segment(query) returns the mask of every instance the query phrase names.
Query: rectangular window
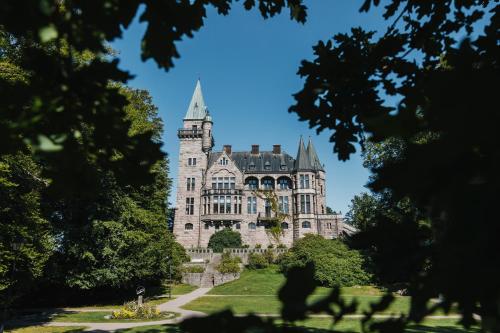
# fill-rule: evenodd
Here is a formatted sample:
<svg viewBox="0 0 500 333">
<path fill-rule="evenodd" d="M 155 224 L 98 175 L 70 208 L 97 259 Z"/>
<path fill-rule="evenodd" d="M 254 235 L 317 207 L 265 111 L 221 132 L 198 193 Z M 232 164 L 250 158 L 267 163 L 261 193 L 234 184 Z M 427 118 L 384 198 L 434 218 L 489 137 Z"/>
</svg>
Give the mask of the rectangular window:
<svg viewBox="0 0 500 333">
<path fill-rule="evenodd" d="M 196 166 L 196 158 L 188 158 L 188 165 L 191 166 Z"/>
<path fill-rule="evenodd" d="M 220 214 L 224 214 L 225 212 L 225 196 L 219 196 L 219 212 Z"/>
<path fill-rule="evenodd" d="M 305 195 L 305 213 L 307 214 L 311 213 L 311 208 L 310 195 Z"/>
<path fill-rule="evenodd" d="M 231 196 L 226 196 L 226 214 L 230 214 L 231 212 Z"/>
<path fill-rule="evenodd" d="M 218 189 L 222 189 L 223 187 L 223 179 L 222 177 L 218 177 L 217 180 L 217 187 Z"/>
<path fill-rule="evenodd" d="M 300 175 L 300 188 L 302 189 L 306 189 L 310 188 L 309 177 L 309 175 Z"/>
<path fill-rule="evenodd" d="M 216 189 L 217 187 L 217 179 L 216 177 L 212 177 L 212 189 Z"/>
<path fill-rule="evenodd" d="M 229 189 L 229 177 L 224 177 L 224 189 Z"/>
<path fill-rule="evenodd" d="M 195 189 L 195 178 L 188 177 L 187 180 L 187 191 L 194 191 Z"/>
<path fill-rule="evenodd" d="M 187 198 L 186 199 L 186 215 L 193 215 L 194 213 L 194 199 L 193 197 L 189 197 Z"/>
<path fill-rule="evenodd" d="M 289 207 L 288 196 L 279 196 L 279 209 L 281 213 L 289 214 Z"/>
<path fill-rule="evenodd" d="M 207 214 L 207 197 L 204 197 L 203 200 L 203 213 L 204 215 Z"/>
<path fill-rule="evenodd" d="M 305 213 L 305 195 L 300 195 L 300 213 Z"/>
<path fill-rule="evenodd" d="M 235 177 L 230 177 L 230 187 L 231 189 L 235 189 Z"/>
<path fill-rule="evenodd" d="M 257 202 L 256 197 L 248 197 L 247 200 L 247 213 L 250 214 L 256 214 L 257 212 Z"/>
<path fill-rule="evenodd" d="M 218 196 L 214 196 L 213 199 L 213 212 L 214 214 L 218 214 L 219 211 L 218 206 Z"/>
</svg>

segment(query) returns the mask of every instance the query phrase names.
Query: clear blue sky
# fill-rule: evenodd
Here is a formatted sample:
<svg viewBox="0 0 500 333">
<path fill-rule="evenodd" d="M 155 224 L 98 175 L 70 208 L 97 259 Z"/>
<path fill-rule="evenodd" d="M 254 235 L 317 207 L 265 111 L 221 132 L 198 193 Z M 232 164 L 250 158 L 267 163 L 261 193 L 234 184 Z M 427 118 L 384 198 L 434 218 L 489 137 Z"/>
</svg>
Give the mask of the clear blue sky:
<svg viewBox="0 0 500 333">
<path fill-rule="evenodd" d="M 220 150 L 223 144 L 232 144 L 234 151 L 249 150 L 252 144 L 259 144 L 262 150 L 271 150 L 273 144 L 281 144 L 284 150 L 295 157 L 300 135 L 312 137 L 321 161 L 326 166 L 327 178 L 327 204 L 335 210 L 345 213 L 352 197 L 363 191 L 370 173 L 362 167 L 359 154 L 345 162 L 341 162 L 332 154 L 333 146 L 328 140 L 331 133 L 322 132 L 319 136 L 304 122 L 299 122 L 296 114 L 287 113 L 294 101 L 291 95 L 302 88 L 303 81 L 296 73 L 302 59 L 313 59 L 312 47 L 320 40 L 327 40 L 337 33 L 350 31 L 351 27 L 362 25 L 365 29 L 380 30 L 387 23 L 382 19 L 380 9 L 362 14 L 357 11 L 363 1 L 343 0 L 315 0 L 306 2 L 308 8 L 308 22 L 304 25 L 291 21 L 287 11 L 272 19 L 263 20 L 256 9 L 248 12 L 243 9 L 241 1 L 235 4 L 229 16 L 219 16 L 211 7 L 205 20 L 205 26 L 192 37 L 177 43 L 181 58 L 175 60 L 175 67 L 168 72 L 160 70 L 152 60 L 144 63 L 140 59 L 140 39 L 145 28 L 136 20 L 126 32 L 123 38 L 111 44 L 120 54 L 120 67 L 137 76 L 128 83 L 133 87 L 145 89 L 150 92 L 164 122 L 163 149 L 170 156 L 170 176 L 174 181 L 174 188 L 168 202 L 175 203 L 175 190 L 178 164 L 178 140 L 175 131 L 180 127 L 195 86 L 196 79 L 200 76 L 205 99 L 214 121 L 215 150 Z"/>
</svg>

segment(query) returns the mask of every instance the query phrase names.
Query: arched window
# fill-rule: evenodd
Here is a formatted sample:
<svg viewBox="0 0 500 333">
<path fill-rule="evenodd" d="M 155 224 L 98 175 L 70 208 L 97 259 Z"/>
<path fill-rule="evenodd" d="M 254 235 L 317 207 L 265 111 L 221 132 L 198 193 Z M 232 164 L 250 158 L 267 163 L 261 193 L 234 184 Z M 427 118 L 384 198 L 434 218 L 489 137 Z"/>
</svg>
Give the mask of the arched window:
<svg viewBox="0 0 500 333">
<path fill-rule="evenodd" d="M 284 222 L 282 222 L 281 225 L 281 229 L 288 229 L 289 227 L 288 223 Z"/>
<path fill-rule="evenodd" d="M 262 185 L 264 190 L 270 190 L 274 189 L 274 179 L 271 177 L 264 177 L 261 182 Z"/>
<path fill-rule="evenodd" d="M 193 225 L 192 223 L 189 223 L 185 224 L 185 230 L 193 230 Z"/>
<path fill-rule="evenodd" d="M 302 222 L 302 228 L 305 228 L 310 229 L 311 227 L 311 223 L 309 221 L 306 221 Z"/>
<path fill-rule="evenodd" d="M 254 177 L 249 177 L 245 179 L 245 185 L 247 185 L 249 189 L 253 190 L 258 189 L 258 179 Z"/>
<path fill-rule="evenodd" d="M 278 178 L 278 188 L 282 190 L 291 189 L 291 182 L 290 178 L 286 177 L 282 177 Z"/>
<path fill-rule="evenodd" d="M 252 222 L 248 224 L 249 229 L 251 230 L 255 230 L 256 228 L 256 224 Z"/>
</svg>

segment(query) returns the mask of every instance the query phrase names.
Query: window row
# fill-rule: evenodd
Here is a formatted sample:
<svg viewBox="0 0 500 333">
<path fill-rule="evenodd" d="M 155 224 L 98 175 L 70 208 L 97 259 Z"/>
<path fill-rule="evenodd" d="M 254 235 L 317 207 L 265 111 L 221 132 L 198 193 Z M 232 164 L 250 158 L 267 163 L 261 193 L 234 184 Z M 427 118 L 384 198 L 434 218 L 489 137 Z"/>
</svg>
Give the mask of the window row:
<svg viewBox="0 0 500 333">
<path fill-rule="evenodd" d="M 233 196 L 235 197 L 220 195 L 222 196 L 203 197 L 203 210 L 204 214 L 241 214 L 242 208 L 242 200 L 241 196 Z"/>
<path fill-rule="evenodd" d="M 312 224 L 308 221 L 303 221 L 300 226 L 304 229 L 310 229 Z M 254 222 L 250 222 L 248 225 L 248 229 L 251 230 L 256 230 L 258 225 Z M 286 221 L 281 223 L 281 228 L 285 230 L 289 229 L 289 225 Z M 194 227 L 192 223 L 186 223 L 185 226 L 185 230 L 193 230 L 193 226 Z M 241 223 L 238 223 L 234 224 L 235 229 L 240 230 L 241 228 Z M 216 230 L 220 229 L 221 225 L 219 224 L 215 224 L 214 226 Z M 208 223 L 204 225 L 205 230 L 206 229 L 210 229 L 210 225 Z M 262 226 L 264 225 L 260 225 L 258 226 Z M 228 226 L 225 227 L 229 228 Z M 330 227 L 331 229 L 331 224 Z"/>
<path fill-rule="evenodd" d="M 235 177 L 212 177 L 212 189 L 235 189 Z"/>
<path fill-rule="evenodd" d="M 246 184 L 250 190 L 255 190 L 260 188 L 266 190 L 270 190 L 275 188 L 275 179 L 271 177 L 266 177 L 262 178 L 259 187 L 259 182 L 257 178 L 253 177 L 248 177 L 245 181 L 245 186 Z M 291 180 L 287 177 L 279 177 L 277 183 L 278 189 L 283 190 L 290 189 L 292 188 L 291 184 Z"/>
</svg>

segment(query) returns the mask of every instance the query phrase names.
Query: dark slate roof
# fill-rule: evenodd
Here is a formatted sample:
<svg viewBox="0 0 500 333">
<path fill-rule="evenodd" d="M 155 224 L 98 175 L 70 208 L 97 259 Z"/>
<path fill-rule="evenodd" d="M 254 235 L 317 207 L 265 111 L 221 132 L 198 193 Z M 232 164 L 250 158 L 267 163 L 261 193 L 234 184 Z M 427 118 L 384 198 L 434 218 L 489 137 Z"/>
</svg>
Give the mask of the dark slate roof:
<svg viewBox="0 0 500 333">
<path fill-rule="evenodd" d="M 309 140 L 307 148 L 307 152 L 309 160 L 314 168 L 315 170 L 319 170 L 324 171 L 324 169 L 319 159 L 315 149 L 312 142 L 311 138 L 309 138 Z"/>
<path fill-rule="evenodd" d="M 295 160 L 288 154 L 285 151 L 280 154 L 275 154 L 271 151 L 263 151 L 258 154 L 251 154 L 251 152 L 233 152 L 229 155 L 230 157 L 241 171 L 250 173 L 257 172 L 280 173 L 280 172 L 287 173 L 292 172 L 294 168 L 294 164 Z M 212 152 L 209 156 L 209 167 L 211 167 L 220 157 L 222 153 L 220 152 Z"/>
<path fill-rule="evenodd" d="M 303 139 L 304 138 L 300 137 L 299 148 L 298 147 L 297 157 L 296 157 L 294 169 L 298 171 L 305 170 L 313 170 L 314 168 L 310 161 L 308 153 L 304 145 Z"/>
</svg>

